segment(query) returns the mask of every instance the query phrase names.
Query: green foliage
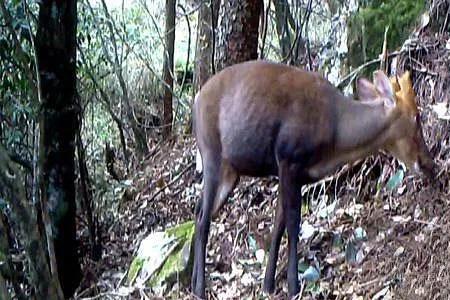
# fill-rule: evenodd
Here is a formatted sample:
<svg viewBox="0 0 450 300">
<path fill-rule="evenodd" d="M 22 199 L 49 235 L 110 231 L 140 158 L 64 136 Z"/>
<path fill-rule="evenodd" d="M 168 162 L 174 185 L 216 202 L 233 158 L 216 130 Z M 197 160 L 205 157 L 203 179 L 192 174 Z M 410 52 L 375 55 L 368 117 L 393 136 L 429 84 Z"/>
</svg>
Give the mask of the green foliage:
<svg viewBox="0 0 450 300">
<path fill-rule="evenodd" d="M 409 0 L 371 0 L 367 1 L 361 1 L 362 8 L 358 12 L 349 22 L 349 48 L 350 64 L 354 66 L 360 65 L 364 59 L 369 60 L 377 57 L 382 51 L 385 30 L 388 25 L 390 27 L 387 36 L 388 50 L 392 51 L 400 46 L 408 36 L 411 31 L 412 27 L 425 7 L 425 1 Z M 365 47 L 365 54 L 363 52 Z"/>
<path fill-rule="evenodd" d="M 133 152 L 136 148 L 133 130 L 125 103 L 125 92 L 133 111 L 132 115 L 137 124 L 145 133 L 147 140 L 155 138 L 160 130 L 158 120 L 162 107 L 161 95 L 162 85 L 161 81 L 164 50 L 164 1 L 126 1 L 125 7 L 110 5 L 107 14 L 99 1 L 82 0 L 78 2 L 78 23 L 77 34 L 78 42 L 77 65 L 77 87 L 82 114 L 82 139 L 86 149 L 86 161 L 92 181 L 95 203 L 100 214 L 106 216 L 117 209 L 125 189 L 115 182 L 111 182 L 105 175 L 104 153 L 105 143 L 109 144 L 114 151 L 119 166 L 127 154 L 134 160 Z M 178 74 L 182 80 L 184 73 L 187 46 L 182 49 L 176 48 L 176 61 L 180 61 Z M 183 40 L 176 42 L 177 47 L 186 44 L 185 19 L 180 17 L 176 29 L 176 36 Z M 125 155 L 120 139 L 119 124 L 123 130 L 127 150 Z M 179 119 L 187 114 L 185 106 L 177 105 Z M 175 84 L 175 96 L 182 95 L 179 85 Z M 124 83 L 120 82 L 117 75 L 118 71 L 122 72 Z M 189 83 L 187 78 L 183 95 L 189 91 Z M 183 0 L 179 2 L 190 11 L 190 6 Z M 190 48 L 196 46 L 192 37 Z M 191 49 L 190 60 L 192 62 L 194 52 Z"/>
<path fill-rule="evenodd" d="M 37 14 L 37 7 L 26 1 L 5 1 L 6 15 L 0 12 L 0 22 L 4 26 L 0 26 L 0 119 L 2 122 L 0 140 L 8 150 L 22 157 L 26 160 L 31 160 L 31 152 L 33 123 L 36 119 L 38 110 L 35 64 L 33 49 L 31 39 L 32 36 L 31 31 L 36 27 L 35 20 L 30 14 Z M 27 4 L 27 11 L 23 6 Z"/>
<path fill-rule="evenodd" d="M 118 135 L 117 128 L 111 118 L 99 103 L 92 103 L 92 105 L 87 106 L 85 112 L 86 122 L 84 123 L 83 132 L 82 130 L 83 137 L 86 142 L 93 147 L 89 154 L 92 155 L 93 159 L 100 161 L 102 160 L 101 153 L 105 143 L 107 142 L 113 145 L 119 145 L 119 139 Z M 91 144 L 95 142 L 95 145 Z"/>
</svg>

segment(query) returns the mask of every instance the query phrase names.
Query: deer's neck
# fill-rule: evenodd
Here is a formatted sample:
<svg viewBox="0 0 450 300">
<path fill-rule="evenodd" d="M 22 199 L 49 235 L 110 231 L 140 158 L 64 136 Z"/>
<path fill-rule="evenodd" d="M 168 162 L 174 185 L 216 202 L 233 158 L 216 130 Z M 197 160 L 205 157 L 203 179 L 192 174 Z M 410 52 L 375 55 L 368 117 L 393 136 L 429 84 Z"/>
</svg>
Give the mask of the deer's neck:
<svg viewBox="0 0 450 300">
<path fill-rule="evenodd" d="M 370 155 L 378 151 L 386 141 L 389 135 L 389 126 L 392 120 L 387 114 L 383 103 L 367 103 L 345 99 L 340 99 L 336 108 L 336 131 L 334 145 L 326 157 L 308 171 L 313 178 L 320 178 L 330 173 L 343 164 L 352 162 Z"/>
<path fill-rule="evenodd" d="M 387 115 L 383 102 L 364 102 L 347 100 L 343 100 L 337 108 L 337 127 L 335 145 L 335 151 L 338 153 L 342 152 L 347 153 L 359 153 L 361 152 L 369 154 L 377 151 L 385 141 L 387 137 L 388 128 L 391 122 L 391 118 Z M 355 157 L 356 160 L 361 157 Z"/>
</svg>

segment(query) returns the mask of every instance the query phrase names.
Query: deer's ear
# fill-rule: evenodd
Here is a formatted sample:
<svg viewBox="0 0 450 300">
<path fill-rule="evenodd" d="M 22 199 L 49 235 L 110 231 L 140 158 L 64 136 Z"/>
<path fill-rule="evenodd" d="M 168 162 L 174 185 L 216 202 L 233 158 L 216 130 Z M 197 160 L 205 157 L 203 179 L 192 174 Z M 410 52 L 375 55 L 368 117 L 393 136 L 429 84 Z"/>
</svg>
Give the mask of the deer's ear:
<svg viewBox="0 0 450 300">
<path fill-rule="evenodd" d="M 374 74 L 374 81 L 375 87 L 379 94 L 384 100 L 386 106 L 390 107 L 395 106 L 396 102 L 395 103 L 395 98 L 391 83 L 388 77 L 381 71 L 376 71 Z"/>
<path fill-rule="evenodd" d="M 370 101 L 375 99 L 378 98 L 378 94 L 376 89 L 374 85 L 369 81 L 366 79 L 362 78 L 358 80 L 357 84 L 357 88 L 359 99 L 362 101 Z"/>
<path fill-rule="evenodd" d="M 393 89 L 393 92 L 396 93 L 401 90 L 401 89 L 398 79 L 396 75 L 395 75 L 391 77 L 390 78 L 391 85 Z"/>
<path fill-rule="evenodd" d="M 398 80 L 400 86 L 402 90 L 411 90 L 413 89 L 413 85 L 411 79 L 410 71 L 406 71 Z"/>
</svg>

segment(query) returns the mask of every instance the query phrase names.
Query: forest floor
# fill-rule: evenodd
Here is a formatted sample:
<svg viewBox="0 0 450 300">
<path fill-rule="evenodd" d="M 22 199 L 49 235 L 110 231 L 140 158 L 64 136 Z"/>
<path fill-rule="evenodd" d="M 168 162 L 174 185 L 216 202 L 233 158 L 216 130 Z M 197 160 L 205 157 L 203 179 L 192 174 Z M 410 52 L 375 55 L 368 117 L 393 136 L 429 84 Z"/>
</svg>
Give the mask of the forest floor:
<svg viewBox="0 0 450 300">
<path fill-rule="evenodd" d="M 345 190 L 336 198 L 330 190 L 313 192 L 321 201 L 312 200 L 308 209 L 304 209 L 302 238 L 299 247 L 300 259 L 300 269 L 304 270 L 311 266 L 318 270 L 319 279 L 302 283 L 301 299 L 450 299 L 450 198 L 437 186 L 407 174 L 402 184 L 393 191 L 389 192 L 383 189 L 371 195 L 355 196 L 358 188 Z M 193 299 L 186 284 L 176 284 L 160 298 L 154 296 L 147 289 L 137 289 L 126 297 L 121 294 L 120 287 L 124 285 L 124 276 L 141 240 L 151 232 L 165 229 L 177 224 L 193 219 L 194 206 L 201 192 L 201 178 L 195 172 L 195 144 L 191 138 L 181 138 L 169 144 L 155 146 L 152 156 L 143 162 L 139 170 L 135 172 L 131 186 L 124 192 L 112 226 L 103 231 L 104 256 L 100 262 L 86 262 L 87 274 L 76 299 L 97 296 L 105 299 Z M 277 271 L 276 295 L 271 297 L 262 292 L 262 282 L 266 260 L 262 261 L 258 250 L 263 249 L 267 254 L 278 191 L 278 184 L 275 178 L 256 179 L 243 178 L 219 216 L 213 220 L 208 246 L 207 269 L 207 292 L 210 299 L 286 299 L 286 238 L 282 243 Z M 447 183 L 443 185 L 448 187 L 448 178 L 442 179 Z"/>
</svg>

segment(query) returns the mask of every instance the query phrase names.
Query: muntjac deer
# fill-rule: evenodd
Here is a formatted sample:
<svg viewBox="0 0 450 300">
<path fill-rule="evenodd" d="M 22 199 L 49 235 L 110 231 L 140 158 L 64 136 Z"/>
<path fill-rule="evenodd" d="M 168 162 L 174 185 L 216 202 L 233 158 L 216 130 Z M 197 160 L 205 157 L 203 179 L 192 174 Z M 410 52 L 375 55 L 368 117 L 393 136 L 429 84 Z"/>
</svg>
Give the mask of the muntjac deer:
<svg viewBox="0 0 450 300">
<path fill-rule="evenodd" d="M 297 245 L 300 228 L 301 186 L 316 181 L 344 164 L 365 157 L 383 148 L 402 161 L 408 166 L 431 175 L 435 166 L 424 141 L 414 92 L 408 74 L 401 77 L 398 83 L 393 82 L 394 91 L 388 78 L 380 70 L 374 74 L 374 84 L 364 79 L 358 81 L 359 101 L 348 99 L 326 80 L 319 75 L 281 64 L 258 61 L 251 61 L 231 66 L 212 77 L 196 96 L 194 107 L 195 134 L 203 165 L 204 179 L 203 195 L 196 208 L 196 219 L 193 274 L 191 283 L 193 294 L 205 298 L 205 254 L 211 218 L 222 207 L 241 175 L 258 176 L 278 175 L 279 180 L 280 198 L 278 203 L 263 288 L 270 293 L 274 292 L 276 264 L 282 235 L 286 227 L 288 235 L 288 261 L 287 278 L 289 296 L 299 293 Z"/>
</svg>

